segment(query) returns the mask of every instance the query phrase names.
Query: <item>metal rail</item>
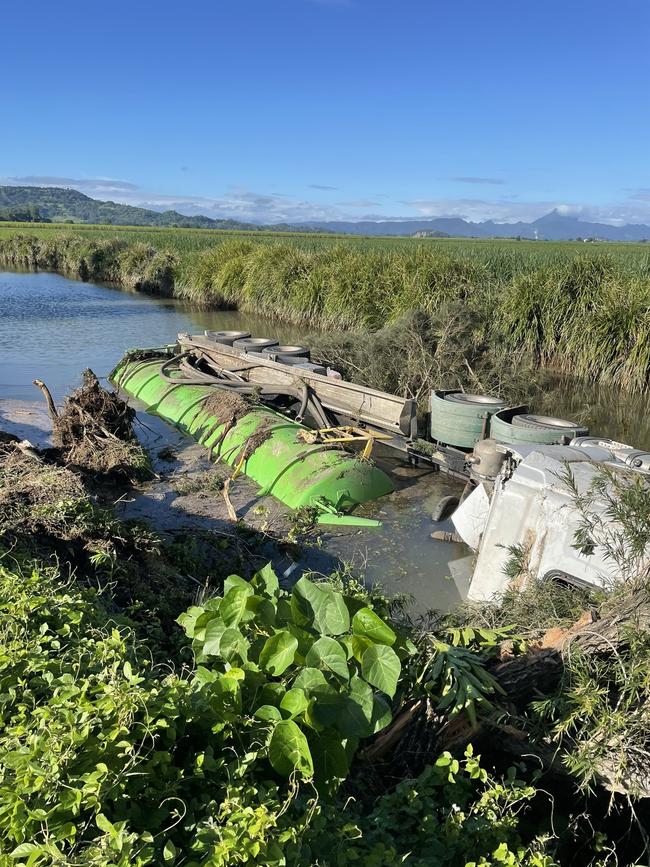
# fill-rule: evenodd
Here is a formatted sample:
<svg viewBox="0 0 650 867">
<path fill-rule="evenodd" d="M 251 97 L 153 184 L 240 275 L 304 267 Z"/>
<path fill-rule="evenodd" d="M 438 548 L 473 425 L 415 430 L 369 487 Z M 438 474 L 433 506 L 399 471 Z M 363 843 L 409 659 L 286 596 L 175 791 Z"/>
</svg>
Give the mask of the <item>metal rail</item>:
<svg viewBox="0 0 650 867">
<path fill-rule="evenodd" d="M 340 379 L 335 379 L 304 369 L 298 369 L 257 355 L 253 357 L 242 351 L 200 335 L 179 334 L 177 344 L 181 352 L 193 356 L 214 369 L 216 375 L 230 379 L 223 386 L 246 389 L 259 384 L 268 394 L 275 383 L 281 393 L 299 395 L 302 389 L 314 393 L 312 403 L 320 410 L 315 417 L 320 429 L 330 428 L 326 420 L 320 418 L 324 411 L 333 418 L 333 426 L 362 425 L 367 431 L 369 440 L 384 441 L 384 445 L 402 454 L 412 463 L 427 463 L 434 469 L 461 481 L 467 481 L 469 477 L 465 453 L 459 449 L 439 444 L 425 443 L 419 439 L 415 400 L 402 398 Z M 196 368 L 181 360 L 181 366 L 186 365 L 185 373 L 196 375 Z M 200 374 L 206 379 L 213 379 L 211 374 Z M 393 435 L 388 439 L 383 432 L 388 432 Z"/>
<path fill-rule="evenodd" d="M 177 338 L 182 351 L 198 351 L 218 368 L 235 373 L 245 381 L 251 383 L 277 384 L 294 388 L 302 383 L 309 385 L 325 408 L 337 415 L 412 439 L 417 438 L 416 402 L 342 380 L 334 379 L 308 370 L 298 369 L 260 357 L 248 358 L 246 353 L 201 335 L 181 335 Z"/>
</svg>

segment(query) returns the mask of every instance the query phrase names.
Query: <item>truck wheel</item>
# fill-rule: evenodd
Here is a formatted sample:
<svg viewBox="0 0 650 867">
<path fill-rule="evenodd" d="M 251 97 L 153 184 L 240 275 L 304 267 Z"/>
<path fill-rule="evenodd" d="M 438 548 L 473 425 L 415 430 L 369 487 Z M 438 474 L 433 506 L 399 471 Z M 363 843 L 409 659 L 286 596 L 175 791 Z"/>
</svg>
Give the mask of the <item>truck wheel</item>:
<svg viewBox="0 0 650 867">
<path fill-rule="evenodd" d="M 512 423 L 514 427 L 534 429 L 553 430 L 567 430 L 576 431 L 581 429 L 581 425 L 571 421 L 559 418 L 527 414 L 513 416 Z"/>
<path fill-rule="evenodd" d="M 432 511 L 432 520 L 437 523 L 446 520 L 455 510 L 459 504 L 459 498 L 452 495 L 442 497 Z"/>
<path fill-rule="evenodd" d="M 278 341 L 270 338 L 254 337 L 250 337 L 248 338 L 238 339 L 233 342 L 233 348 L 254 352 L 260 352 L 265 349 L 269 349 L 278 345 Z"/>
<path fill-rule="evenodd" d="M 444 396 L 444 400 L 450 402 L 460 404 L 467 406 L 473 406 L 477 405 L 489 407 L 492 406 L 503 406 L 503 400 L 499 397 L 495 397 L 487 395 L 482 395 L 458 392 Z"/>
</svg>

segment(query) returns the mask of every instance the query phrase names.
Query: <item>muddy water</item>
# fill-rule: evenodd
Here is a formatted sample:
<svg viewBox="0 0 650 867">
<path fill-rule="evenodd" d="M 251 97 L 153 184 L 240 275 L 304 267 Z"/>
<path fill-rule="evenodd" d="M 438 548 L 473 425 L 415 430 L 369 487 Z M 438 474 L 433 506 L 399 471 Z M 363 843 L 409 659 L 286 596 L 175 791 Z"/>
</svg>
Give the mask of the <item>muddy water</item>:
<svg viewBox="0 0 650 867">
<path fill-rule="evenodd" d="M 154 346 L 173 342 L 179 331 L 201 332 L 205 329 L 245 329 L 287 341 L 304 337 L 304 331 L 231 311 L 215 312 L 190 310 L 174 300 L 158 299 L 105 286 L 72 280 L 50 273 L 0 273 L 0 397 L 28 398 L 33 395 L 32 379 L 39 378 L 45 380 L 56 398 L 80 381 L 80 372 L 89 366 L 100 376 L 107 375 L 128 348 Z"/>
<path fill-rule="evenodd" d="M 48 273 L 0 273 L 0 427 L 13 429 L 36 442 L 44 438 L 42 412 L 33 408 L 35 377 L 46 381 L 57 399 L 79 383 L 81 370 L 89 366 L 100 376 L 106 376 L 127 349 L 172 343 L 178 331 L 200 332 L 205 329 L 244 329 L 284 341 L 308 342 L 305 330 L 242 313 L 227 311 L 197 311 L 175 301 L 124 292 L 110 287 L 76 281 Z M 394 473 L 397 489 L 393 495 L 367 507 L 364 514 L 384 521 L 380 530 L 327 531 L 322 535 L 323 567 L 331 568 L 331 557 L 346 561 L 391 592 L 412 593 L 418 609 L 448 609 L 465 596 L 469 578 L 468 550 L 463 546 L 432 542 L 430 513 L 440 497 L 458 491 L 458 486 L 427 470 L 411 468 L 386 459 Z M 560 413 L 585 423 L 596 433 L 650 449 L 650 413 L 644 399 L 624 397 L 609 390 L 564 380 L 555 382 L 552 395 L 531 403 L 537 411 Z"/>
</svg>

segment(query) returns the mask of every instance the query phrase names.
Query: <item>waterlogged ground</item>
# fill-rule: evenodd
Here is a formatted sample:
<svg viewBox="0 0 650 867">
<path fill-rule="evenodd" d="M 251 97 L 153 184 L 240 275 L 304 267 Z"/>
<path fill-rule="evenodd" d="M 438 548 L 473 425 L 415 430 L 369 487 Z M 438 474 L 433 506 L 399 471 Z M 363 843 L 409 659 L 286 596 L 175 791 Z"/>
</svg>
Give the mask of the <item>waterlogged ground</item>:
<svg viewBox="0 0 650 867">
<path fill-rule="evenodd" d="M 275 545 L 273 538 L 286 538 L 292 529 L 292 512 L 272 496 L 258 497 L 256 484 L 240 475 L 230 489 L 230 499 L 238 517 L 250 528 L 268 534 L 268 544 L 258 548 L 259 534 L 249 556 L 272 561 L 278 573 L 296 579 L 304 570 L 329 574 L 344 563 L 371 582 L 381 584 L 388 592 L 410 594 L 415 611 L 422 613 L 430 609 L 449 610 L 465 597 L 471 571 L 471 554 L 464 545 L 435 542 L 429 538 L 433 528 L 452 530 L 450 522 L 433 525 L 430 515 L 439 498 L 449 493 L 459 493 L 459 486 L 428 470 L 398 465 L 386 455 L 379 461 L 386 470 L 393 471 L 397 492 L 379 502 L 367 505 L 361 514 L 382 520 L 382 528 L 322 528 L 306 537 L 298 546 Z M 205 482 L 209 478 L 230 475 L 231 468 L 211 465 L 205 449 L 158 418 L 149 415 L 140 408 L 136 432 L 151 455 L 156 478 L 116 502 L 118 516 L 148 520 L 159 532 L 199 538 L 204 533 L 233 534 L 234 530 L 221 492 Z M 50 443 L 51 425 L 43 404 L 17 399 L 0 400 L 0 427 L 43 447 Z"/>
<path fill-rule="evenodd" d="M 172 343 L 179 331 L 201 332 L 205 329 L 245 329 L 284 341 L 308 341 L 304 330 L 236 312 L 195 311 L 176 301 L 128 293 L 113 288 L 75 281 L 50 273 L 0 273 L 0 429 L 11 430 L 39 444 L 47 440 L 49 421 L 31 380 L 42 378 L 59 401 L 67 390 L 79 384 L 81 370 L 89 366 L 100 376 L 106 376 L 127 349 Z M 287 554 L 279 567 L 284 571 L 307 567 L 327 572 L 343 560 L 389 591 L 413 594 L 417 610 L 452 608 L 466 593 L 470 571 L 469 552 L 464 546 L 431 541 L 431 512 L 441 496 L 458 492 L 458 485 L 424 468 L 412 468 L 382 455 L 379 462 L 392 471 L 397 490 L 393 495 L 366 507 L 363 514 L 383 520 L 379 530 L 323 528 L 316 543 L 303 553 L 297 565 Z M 155 455 L 171 448 L 173 459 L 156 459 L 157 480 L 118 505 L 124 516 L 148 517 L 162 529 L 210 530 L 228 526 L 224 499 L 218 491 L 183 492 L 181 478 L 198 479 L 210 468 L 203 449 L 160 421 L 141 413 L 140 434 Z M 643 398 L 631 399 L 603 389 L 563 381 L 542 409 L 585 422 L 596 433 L 650 449 L 650 413 Z M 233 488 L 232 501 L 238 515 L 253 527 L 280 534 L 288 530 L 291 520 L 274 498 L 258 499 L 255 485 L 240 477 Z M 434 528 L 452 529 L 444 524 Z"/>
</svg>

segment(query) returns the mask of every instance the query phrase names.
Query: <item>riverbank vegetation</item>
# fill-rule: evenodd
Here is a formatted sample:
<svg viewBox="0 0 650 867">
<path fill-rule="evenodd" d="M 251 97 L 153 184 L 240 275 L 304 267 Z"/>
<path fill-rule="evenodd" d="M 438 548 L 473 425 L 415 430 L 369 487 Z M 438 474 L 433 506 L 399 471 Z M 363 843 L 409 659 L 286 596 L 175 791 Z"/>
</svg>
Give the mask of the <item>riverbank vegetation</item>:
<svg viewBox="0 0 650 867">
<path fill-rule="evenodd" d="M 642 480 L 622 480 L 610 496 L 622 529 L 608 541 L 619 560 L 621 579 L 610 593 L 595 595 L 532 585 L 501 603 L 414 620 L 401 600 L 391 600 L 344 575 L 303 576 L 292 586 L 279 579 L 270 565 L 252 569 L 250 559 L 231 575 L 222 541 L 217 539 L 211 559 L 193 556 L 191 567 L 176 545 L 143 523 L 118 521 L 109 504 L 127 490 L 128 478 L 79 453 L 71 461 L 69 441 L 42 452 L 3 434 L 0 450 L 0 866 L 42 867 L 53 865 L 229 867 L 238 864 L 260 867 L 499 867 L 611 867 L 637 863 L 647 849 L 648 739 L 650 728 L 650 600 L 638 553 L 650 542 L 649 493 Z M 87 375 L 86 431 L 95 412 L 112 435 L 132 444 L 131 418 L 110 398 L 99 395 Z M 585 493 L 583 541 L 600 537 Z M 512 570 L 525 580 L 525 556 L 515 556 Z"/>
<path fill-rule="evenodd" d="M 0 231 L 0 262 L 6 267 L 51 269 L 80 278 L 112 281 L 132 289 L 176 296 L 196 305 L 236 308 L 328 330 L 375 335 L 400 323 L 405 340 L 415 310 L 428 319 L 430 340 L 426 347 L 434 363 L 421 365 L 414 380 L 402 384 L 402 393 L 414 392 L 424 380 L 429 388 L 433 382 L 428 366 L 451 370 L 454 357 L 461 365 L 452 372 L 453 383 L 476 388 L 483 380 L 474 367 L 487 359 L 501 371 L 541 368 L 584 377 L 637 393 L 647 390 L 650 370 L 650 258 L 644 245 L 602 245 L 585 252 L 584 245 L 505 242 L 384 239 L 350 239 L 304 236 L 254 238 L 222 233 L 155 232 L 117 231 L 62 232 L 43 226 L 36 233 L 27 235 L 14 229 Z"/>
</svg>

